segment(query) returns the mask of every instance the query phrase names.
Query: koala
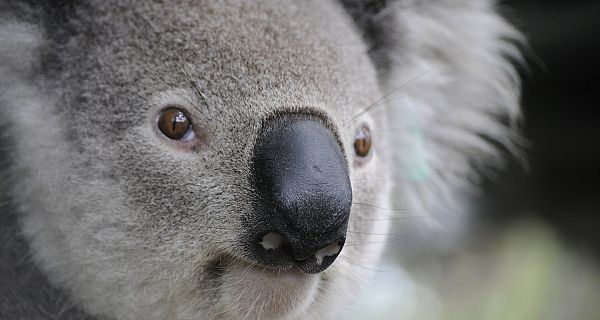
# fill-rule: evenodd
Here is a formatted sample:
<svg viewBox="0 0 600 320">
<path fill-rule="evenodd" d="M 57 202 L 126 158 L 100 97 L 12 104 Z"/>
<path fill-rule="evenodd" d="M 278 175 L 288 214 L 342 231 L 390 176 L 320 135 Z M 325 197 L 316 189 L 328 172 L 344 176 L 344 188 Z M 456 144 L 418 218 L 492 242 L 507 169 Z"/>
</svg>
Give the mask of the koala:
<svg viewBox="0 0 600 320">
<path fill-rule="evenodd" d="M 369 278 L 388 242 L 390 220 L 398 215 L 416 217 L 411 228 L 433 240 L 436 234 L 458 230 L 469 215 L 463 195 L 475 189 L 479 176 L 500 164 L 503 150 L 518 150 L 519 80 L 512 62 L 519 61 L 520 34 L 498 14 L 495 2 L 487 0 L 407 0 L 205 1 L 75 0 L 69 1 L 1 0 L 0 5 L 0 158 L 1 162 L 0 203 L 0 314 L 2 319 L 335 319 L 346 309 Z"/>
</svg>

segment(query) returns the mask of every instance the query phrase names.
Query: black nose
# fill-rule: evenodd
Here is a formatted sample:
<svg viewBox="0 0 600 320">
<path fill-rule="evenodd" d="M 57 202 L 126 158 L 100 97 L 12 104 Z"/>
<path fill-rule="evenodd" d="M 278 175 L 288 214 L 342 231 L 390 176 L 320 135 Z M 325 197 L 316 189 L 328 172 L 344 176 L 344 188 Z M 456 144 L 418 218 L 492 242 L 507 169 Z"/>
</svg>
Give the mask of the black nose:
<svg viewBox="0 0 600 320">
<path fill-rule="evenodd" d="M 252 183 L 257 192 L 257 200 L 254 204 L 254 216 L 248 226 L 250 248 L 259 263 L 273 267 L 288 267 L 294 264 L 306 273 L 317 273 L 323 271 L 333 262 L 344 245 L 352 198 L 352 193 L 346 161 L 340 144 L 327 126 L 317 117 L 298 115 L 286 115 L 270 121 L 264 126 L 257 140 L 251 165 L 253 170 Z"/>
</svg>

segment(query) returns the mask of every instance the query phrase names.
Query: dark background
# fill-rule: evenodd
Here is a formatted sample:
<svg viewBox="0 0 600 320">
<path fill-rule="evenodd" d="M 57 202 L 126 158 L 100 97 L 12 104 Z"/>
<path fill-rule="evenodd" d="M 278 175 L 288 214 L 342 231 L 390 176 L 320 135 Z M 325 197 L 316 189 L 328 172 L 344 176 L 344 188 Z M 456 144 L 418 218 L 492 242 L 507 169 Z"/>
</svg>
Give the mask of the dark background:
<svg viewBox="0 0 600 320">
<path fill-rule="evenodd" d="M 493 225 L 502 225 L 527 216 L 539 218 L 553 226 L 565 240 L 580 247 L 585 247 L 600 257 L 600 113 L 598 100 L 600 92 L 597 87 L 600 83 L 600 1 L 509 0 L 501 2 L 504 15 L 524 32 L 528 39 L 530 48 L 525 51 L 528 66 L 521 69 L 523 80 L 524 133 L 530 144 L 528 153 L 530 168 L 527 174 L 514 163 L 502 172 L 500 181 L 490 182 L 487 186 L 492 215 L 485 217 Z"/>
</svg>

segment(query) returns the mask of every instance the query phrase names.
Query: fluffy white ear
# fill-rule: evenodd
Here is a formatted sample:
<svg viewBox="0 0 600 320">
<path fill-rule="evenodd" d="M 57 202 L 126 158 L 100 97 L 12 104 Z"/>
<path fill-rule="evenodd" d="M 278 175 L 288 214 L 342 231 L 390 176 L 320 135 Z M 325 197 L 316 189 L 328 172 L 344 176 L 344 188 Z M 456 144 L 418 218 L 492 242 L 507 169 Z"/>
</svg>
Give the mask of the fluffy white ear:
<svg viewBox="0 0 600 320">
<path fill-rule="evenodd" d="M 520 83 L 518 75 L 512 63 L 522 61 L 517 43 L 522 43 L 522 36 L 496 12 L 495 4 L 485 0 L 439 1 L 433 0 L 391 2 L 388 8 L 380 13 L 382 20 L 384 15 L 391 15 L 395 31 L 385 51 L 389 66 L 382 73 L 383 92 L 388 92 L 384 99 L 390 119 L 394 144 L 396 174 L 395 207 L 408 209 L 409 215 L 423 218 L 401 220 L 407 232 L 432 240 L 439 234 L 443 243 L 452 243 L 448 240 L 463 223 L 469 210 L 465 195 L 475 191 L 479 175 L 502 164 L 502 148 L 518 154 L 518 134 L 516 128 L 519 117 Z"/>
</svg>

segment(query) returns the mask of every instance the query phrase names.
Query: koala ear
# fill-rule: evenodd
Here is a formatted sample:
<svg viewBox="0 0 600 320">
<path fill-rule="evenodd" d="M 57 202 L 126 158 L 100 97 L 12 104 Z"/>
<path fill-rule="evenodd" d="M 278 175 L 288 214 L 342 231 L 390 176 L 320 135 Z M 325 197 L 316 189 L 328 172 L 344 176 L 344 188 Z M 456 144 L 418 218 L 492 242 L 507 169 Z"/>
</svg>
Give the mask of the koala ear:
<svg viewBox="0 0 600 320">
<path fill-rule="evenodd" d="M 2 121 L 6 121 L 8 110 L 16 110 L 25 108 L 20 103 L 26 96 L 30 96 L 33 90 L 29 85 L 35 69 L 38 68 L 39 62 L 40 48 L 42 45 L 41 34 L 35 26 L 25 23 L 16 22 L 12 17 L 4 17 L 0 14 L 0 75 L 0 111 L 4 114 L 0 118 L 0 125 L 2 125 Z M 0 13 L 2 9 L 0 5 Z"/>
<path fill-rule="evenodd" d="M 480 174 L 490 173 L 501 164 L 503 150 L 519 154 L 519 139 L 516 128 L 519 119 L 520 81 L 512 62 L 523 62 L 518 47 L 523 41 L 522 36 L 499 15 L 493 1 L 479 0 L 446 1 L 428 0 L 400 0 L 396 1 L 374 0 L 342 0 L 345 6 L 363 32 L 375 65 L 378 69 L 384 95 L 381 102 L 387 106 L 386 116 L 391 122 L 396 172 L 397 194 L 403 196 L 395 206 L 411 210 L 411 214 L 431 217 L 429 225 L 434 227 L 455 229 L 465 217 L 464 195 L 474 190 Z"/>
</svg>

